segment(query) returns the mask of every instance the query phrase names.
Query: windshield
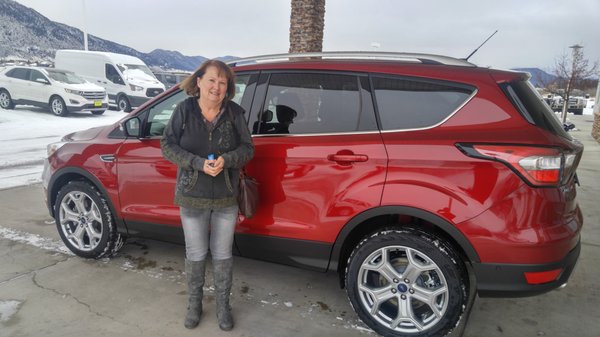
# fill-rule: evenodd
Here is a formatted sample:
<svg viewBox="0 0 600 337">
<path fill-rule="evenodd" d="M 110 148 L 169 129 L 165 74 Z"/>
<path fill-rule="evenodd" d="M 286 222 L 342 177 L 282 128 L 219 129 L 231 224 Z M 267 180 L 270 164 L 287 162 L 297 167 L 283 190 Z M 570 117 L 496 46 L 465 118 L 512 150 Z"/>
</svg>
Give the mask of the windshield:
<svg viewBox="0 0 600 337">
<path fill-rule="evenodd" d="M 58 70 L 46 69 L 50 78 L 55 81 L 68 84 L 82 84 L 88 82 L 74 73 L 73 72 L 63 71 Z"/>
<path fill-rule="evenodd" d="M 125 75 L 127 73 L 131 74 L 138 73 L 142 74 L 141 73 L 145 74 L 149 76 L 153 79 L 156 79 L 154 75 L 148 67 L 144 65 L 126 64 L 117 64 L 117 67 L 118 65 L 120 71 Z"/>
</svg>

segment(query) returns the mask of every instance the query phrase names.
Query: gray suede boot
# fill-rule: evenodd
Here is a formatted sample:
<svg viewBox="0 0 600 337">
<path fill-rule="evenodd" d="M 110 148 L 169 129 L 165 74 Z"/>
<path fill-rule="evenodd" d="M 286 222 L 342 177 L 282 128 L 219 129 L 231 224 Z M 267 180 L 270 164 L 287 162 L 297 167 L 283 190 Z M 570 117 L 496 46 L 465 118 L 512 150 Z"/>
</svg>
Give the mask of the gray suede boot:
<svg viewBox="0 0 600 337">
<path fill-rule="evenodd" d="M 188 304 L 187 311 L 184 323 L 184 326 L 189 329 L 195 328 L 199 323 L 202 310 L 203 287 L 205 280 L 205 260 L 199 261 L 190 261 L 186 259 L 185 262 L 185 269 L 188 288 Z"/>
<path fill-rule="evenodd" d="M 233 318 L 231 314 L 231 308 L 229 303 L 231 287 L 232 287 L 232 274 L 233 258 L 222 260 L 213 260 L 214 274 L 214 280 L 216 292 L 216 296 L 217 316 L 220 329 L 226 331 L 232 330 L 234 325 Z"/>
</svg>

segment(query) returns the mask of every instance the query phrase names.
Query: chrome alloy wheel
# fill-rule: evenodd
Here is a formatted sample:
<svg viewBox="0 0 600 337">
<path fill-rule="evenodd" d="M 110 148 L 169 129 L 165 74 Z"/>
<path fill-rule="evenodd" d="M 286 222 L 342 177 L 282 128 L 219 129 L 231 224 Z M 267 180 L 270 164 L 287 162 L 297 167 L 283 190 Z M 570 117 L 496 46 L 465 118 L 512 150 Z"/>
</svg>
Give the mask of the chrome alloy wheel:
<svg viewBox="0 0 600 337">
<path fill-rule="evenodd" d="M 64 102 L 59 98 L 53 98 L 51 102 L 51 109 L 54 114 L 60 116 L 64 114 L 65 112 Z"/>
<path fill-rule="evenodd" d="M 445 314 L 448 306 L 449 292 L 448 286 L 441 269 L 431 258 L 419 251 L 412 248 L 401 246 L 387 246 L 375 251 L 366 258 L 360 267 L 358 274 L 358 295 L 360 303 L 378 323 L 392 330 L 402 333 L 418 333 L 429 329 L 439 322 Z"/>
<path fill-rule="evenodd" d="M 0 107 L 4 109 L 8 109 L 11 105 L 11 99 L 8 93 L 4 91 L 0 91 Z"/>
<path fill-rule="evenodd" d="M 85 193 L 78 191 L 72 191 L 63 198 L 60 207 L 60 228 L 66 238 L 73 246 L 82 251 L 90 251 L 97 247 L 102 237 L 102 217 L 98 207 L 91 197 Z"/>
</svg>

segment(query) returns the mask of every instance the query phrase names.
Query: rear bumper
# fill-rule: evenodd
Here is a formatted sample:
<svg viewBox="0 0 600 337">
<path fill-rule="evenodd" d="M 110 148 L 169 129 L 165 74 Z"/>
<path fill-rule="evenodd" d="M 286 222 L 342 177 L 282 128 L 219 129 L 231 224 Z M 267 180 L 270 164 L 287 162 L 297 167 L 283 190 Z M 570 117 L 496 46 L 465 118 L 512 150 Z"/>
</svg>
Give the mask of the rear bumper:
<svg viewBox="0 0 600 337">
<path fill-rule="evenodd" d="M 564 259 L 558 262 L 543 264 L 528 264 L 524 265 L 506 264 L 480 263 L 474 263 L 473 266 L 477 282 L 477 291 L 480 297 L 522 297 L 538 295 L 555 289 L 566 283 L 575 267 L 581 250 L 581 242 L 579 241 L 574 249 L 569 252 Z M 531 284 L 526 281 L 525 273 L 536 273 L 556 270 L 562 269 L 561 273 L 554 281 L 538 284 Z"/>
</svg>

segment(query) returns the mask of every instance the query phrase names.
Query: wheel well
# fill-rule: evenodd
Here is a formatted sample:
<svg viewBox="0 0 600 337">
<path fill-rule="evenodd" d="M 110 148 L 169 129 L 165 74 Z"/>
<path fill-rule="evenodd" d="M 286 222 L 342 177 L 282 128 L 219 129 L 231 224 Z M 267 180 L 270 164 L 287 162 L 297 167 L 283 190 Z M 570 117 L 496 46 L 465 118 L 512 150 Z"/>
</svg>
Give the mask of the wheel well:
<svg viewBox="0 0 600 337">
<path fill-rule="evenodd" d="M 337 261 L 337 270 L 341 287 L 345 288 L 345 276 L 348 259 L 356 246 L 365 238 L 373 233 L 385 228 L 414 228 L 426 232 L 442 239 L 452 246 L 464 264 L 470 264 L 473 260 L 465 250 L 463 246 L 451 235 L 444 230 L 439 226 L 418 216 L 395 213 L 390 213 L 386 214 L 382 214 L 366 219 L 355 226 L 346 237 L 340 249 Z"/>
<path fill-rule="evenodd" d="M 48 195 L 50 202 L 52 213 L 53 219 L 55 216 L 55 209 L 56 197 L 61 188 L 63 187 L 71 181 L 81 181 L 86 182 L 97 188 L 99 187 L 92 181 L 84 176 L 80 174 L 74 173 L 66 173 L 57 178 L 52 185 Z"/>
<path fill-rule="evenodd" d="M 127 94 L 123 93 L 118 93 L 116 97 L 116 102 L 117 104 L 119 100 L 123 97 L 128 101 L 129 101 L 129 98 Z"/>
<path fill-rule="evenodd" d="M 60 98 L 64 103 L 64 100 L 60 95 L 56 94 L 52 94 L 49 99 L 48 102 L 48 104 L 51 104 L 53 98 L 56 97 Z"/>
</svg>

